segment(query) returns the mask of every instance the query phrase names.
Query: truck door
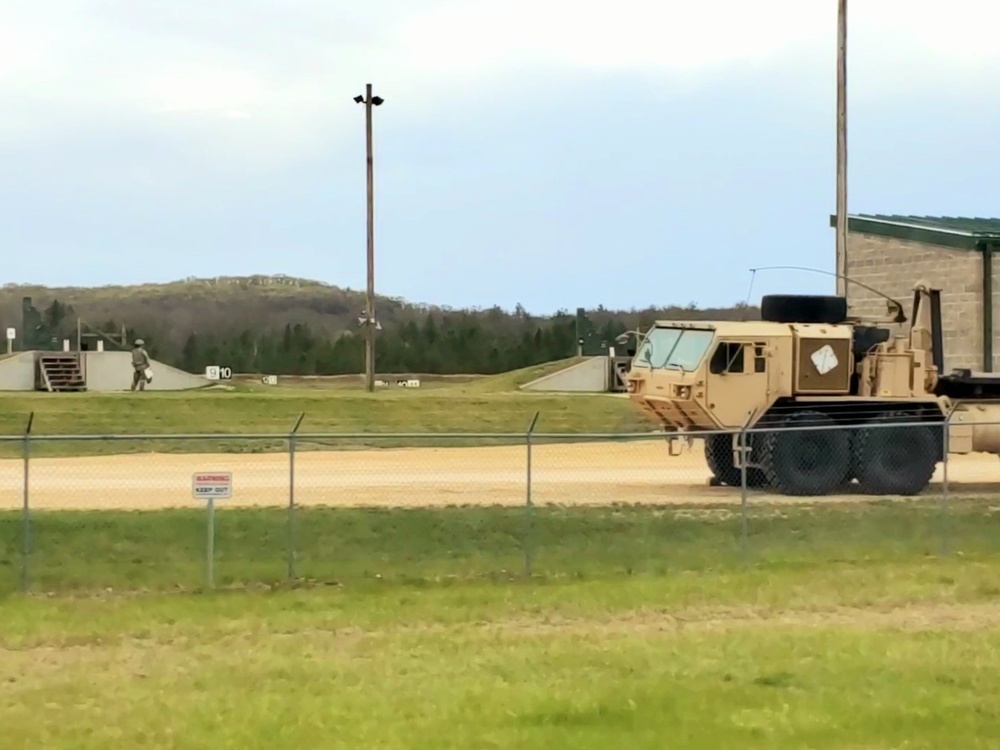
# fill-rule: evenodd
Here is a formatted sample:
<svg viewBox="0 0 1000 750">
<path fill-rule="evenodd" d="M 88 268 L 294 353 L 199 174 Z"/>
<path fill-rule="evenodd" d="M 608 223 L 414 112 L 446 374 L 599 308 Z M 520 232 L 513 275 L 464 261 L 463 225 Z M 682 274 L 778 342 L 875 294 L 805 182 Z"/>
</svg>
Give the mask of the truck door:
<svg viewBox="0 0 1000 750">
<path fill-rule="evenodd" d="M 720 340 L 710 355 L 706 393 L 708 406 L 722 424 L 730 428 L 741 428 L 750 416 L 759 409 L 765 408 L 769 402 L 769 383 L 768 362 L 764 343 L 760 342 L 732 340 Z"/>
</svg>

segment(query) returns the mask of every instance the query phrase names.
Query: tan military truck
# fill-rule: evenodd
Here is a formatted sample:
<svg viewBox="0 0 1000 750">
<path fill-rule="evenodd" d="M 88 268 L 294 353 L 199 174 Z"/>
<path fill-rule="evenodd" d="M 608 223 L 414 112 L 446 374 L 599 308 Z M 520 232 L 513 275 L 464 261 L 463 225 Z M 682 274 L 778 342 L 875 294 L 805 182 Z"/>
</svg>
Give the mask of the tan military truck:
<svg viewBox="0 0 1000 750">
<path fill-rule="evenodd" d="M 747 484 L 787 495 L 822 495 L 845 491 L 855 480 L 865 495 L 914 495 L 926 488 L 945 453 L 1000 452 L 1000 375 L 959 370 L 944 374 L 939 291 L 922 284 L 915 287 L 911 320 L 904 333 L 895 335 L 888 325 L 907 323 L 901 304 L 889 299 L 889 316 L 875 321 L 849 318 L 845 298 L 832 296 L 768 295 L 761 300 L 761 321 L 657 322 L 642 337 L 626 378 L 629 397 L 642 411 L 671 434 L 705 433 L 705 455 L 716 484 L 741 486 L 745 469 Z"/>
</svg>

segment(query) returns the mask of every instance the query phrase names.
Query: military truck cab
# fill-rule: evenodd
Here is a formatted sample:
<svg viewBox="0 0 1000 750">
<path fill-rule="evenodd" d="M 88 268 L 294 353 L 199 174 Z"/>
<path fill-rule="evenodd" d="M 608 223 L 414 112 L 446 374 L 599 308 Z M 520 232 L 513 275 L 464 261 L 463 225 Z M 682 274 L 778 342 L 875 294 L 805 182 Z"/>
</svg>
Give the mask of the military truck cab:
<svg viewBox="0 0 1000 750">
<path fill-rule="evenodd" d="M 790 495 L 821 495 L 841 490 L 856 480 L 866 494 L 915 494 L 927 486 L 945 450 L 943 422 L 954 412 L 947 440 L 952 451 L 986 450 L 1000 454 L 1000 430 L 986 425 L 991 418 L 1000 423 L 1000 378 L 963 371 L 943 375 L 939 292 L 917 285 L 908 334 L 893 336 L 885 324 L 906 322 L 900 305 L 890 300 L 891 319 L 876 321 L 849 318 L 844 297 L 769 295 L 761 301 L 761 321 L 657 321 L 641 340 L 628 374 L 627 392 L 637 407 L 669 432 L 705 433 L 707 460 L 717 484 L 739 485 L 745 474 L 748 482 Z"/>
</svg>

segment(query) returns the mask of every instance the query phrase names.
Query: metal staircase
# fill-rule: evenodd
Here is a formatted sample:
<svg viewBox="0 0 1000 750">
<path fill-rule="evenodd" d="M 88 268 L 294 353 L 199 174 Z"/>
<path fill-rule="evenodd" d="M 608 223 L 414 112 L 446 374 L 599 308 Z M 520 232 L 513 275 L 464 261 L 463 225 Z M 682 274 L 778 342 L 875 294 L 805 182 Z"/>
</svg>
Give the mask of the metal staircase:
<svg viewBox="0 0 1000 750">
<path fill-rule="evenodd" d="M 52 392 L 78 392 L 87 390 L 86 379 L 81 366 L 81 357 L 79 353 L 45 353 L 39 355 L 37 361 L 37 368 L 36 389 Z"/>
</svg>

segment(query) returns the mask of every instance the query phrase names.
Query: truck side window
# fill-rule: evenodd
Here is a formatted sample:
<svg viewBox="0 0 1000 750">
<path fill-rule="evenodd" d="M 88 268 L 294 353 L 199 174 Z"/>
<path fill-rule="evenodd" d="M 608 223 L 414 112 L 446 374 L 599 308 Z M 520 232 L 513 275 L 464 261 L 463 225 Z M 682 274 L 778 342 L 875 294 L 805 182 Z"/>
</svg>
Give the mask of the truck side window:
<svg viewBox="0 0 1000 750">
<path fill-rule="evenodd" d="M 735 373 L 744 374 L 744 344 L 733 342 L 720 342 L 710 360 L 710 371 L 713 374 Z"/>
<path fill-rule="evenodd" d="M 756 343 L 754 346 L 754 373 L 762 373 L 766 372 L 766 366 L 765 349 L 764 345 L 760 343 Z"/>
</svg>

